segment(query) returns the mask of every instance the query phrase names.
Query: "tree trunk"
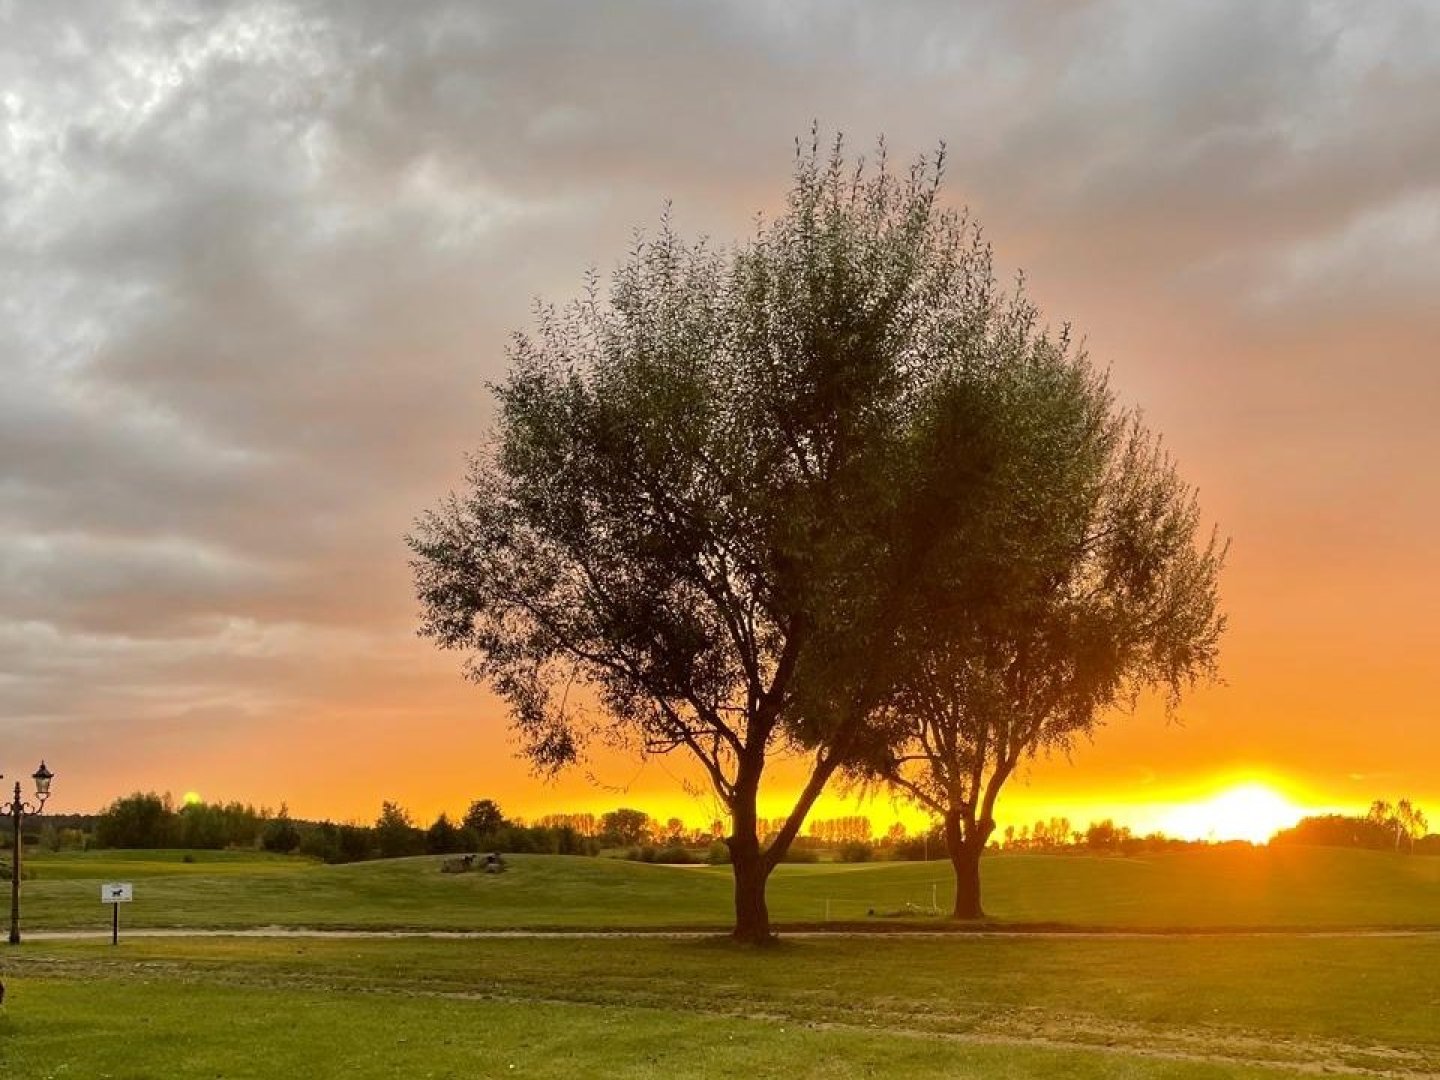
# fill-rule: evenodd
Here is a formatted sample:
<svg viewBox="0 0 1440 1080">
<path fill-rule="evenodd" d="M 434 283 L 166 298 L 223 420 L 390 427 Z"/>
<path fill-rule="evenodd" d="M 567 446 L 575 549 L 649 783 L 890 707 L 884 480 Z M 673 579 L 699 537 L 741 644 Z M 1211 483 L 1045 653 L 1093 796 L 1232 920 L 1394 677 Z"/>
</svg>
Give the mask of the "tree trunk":
<svg viewBox="0 0 1440 1080">
<path fill-rule="evenodd" d="M 726 840 L 730 850 L 734 883 L 735 923 L 732 933 L 734 940 L 747 944 L 758 945 L 770 944 L 774 939 L 771 933 L 765 892 L 768 873 L 753 826 L 746 831 L 736 827 L 735 834 Z"/>
<path fill-rule="evenodd" d="M 994 823 L 985 828 L 982 824 L 965 821 L 957 812 L 945 816 L 945 841 L 956 879 L 955 903 L 952 918 L 959 920 L 976 920 L 985 918 L 981 900 L 980 861 Z"/>
<path fill-rule="evenodd" d="M 735 919 L 732 938 L 738 942 L 754 945 L 763 945 L 772 941 L 765 890 L 769 870 L 760 845 L 757 798 L 763 758 L 740 761 L 734 794 L 731 801 L 732 834 L 725 840 L 730 851 L 734 889 Z"/>
</svg>

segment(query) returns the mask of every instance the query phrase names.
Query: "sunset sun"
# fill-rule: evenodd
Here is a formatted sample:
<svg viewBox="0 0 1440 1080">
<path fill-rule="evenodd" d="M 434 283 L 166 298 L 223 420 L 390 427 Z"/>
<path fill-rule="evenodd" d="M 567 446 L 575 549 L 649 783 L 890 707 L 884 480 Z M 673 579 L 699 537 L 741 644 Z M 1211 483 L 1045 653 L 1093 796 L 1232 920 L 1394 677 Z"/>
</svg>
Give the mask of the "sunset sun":
<svg viewBox="0 0 1440 1080">
<path fill-rule="evenodd" d="M 1251 781 L 1228 786 L 1212 796 L 1178 806 L 1165 817 L 1162 824 L 1164 831 L 1172 835 L 1194 839 L 1245 840 L 1263 844 L 1279 830 L 1293 826 L 1306 813 L 1304 809 L 1266 783 Z"/>
</svg>

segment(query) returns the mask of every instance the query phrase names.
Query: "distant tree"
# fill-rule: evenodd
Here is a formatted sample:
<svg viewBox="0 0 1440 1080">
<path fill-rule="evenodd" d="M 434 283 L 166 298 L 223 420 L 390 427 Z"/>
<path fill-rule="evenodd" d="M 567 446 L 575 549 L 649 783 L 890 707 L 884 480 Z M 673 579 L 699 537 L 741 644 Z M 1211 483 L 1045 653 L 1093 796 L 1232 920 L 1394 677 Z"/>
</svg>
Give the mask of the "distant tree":
<svg viewBox="0 0 1440 1080">
<path fill-rule="evenodd" d="M 646 842 L 651 835 L 651 820 L 648 814 L 637 809 L 621 808 L 601 815 L 599 828 L 601 841 L 609 846 L 620 847 L 638 846 Z"/>
<path fill-rule="evenodd" d="M 932 823 L 929 827 L 915 835 L 896 842 L 893 848 L 893 858 L 909 861 L 926 861 L 933 857 L 938 857 L 945 849 L 943 827 Z"/>
<path fill-rule="evenodd" d="M 1415 840 L 1425 835 L 1428 826 L 1424 813 L 1412 804 L 1408 798 L 1402 798 L 1395 805 L 1383 800 L 1374 800 L 1366 816 L 1366 820 L 1391 836 L 1395 850 L 1399 850 L 1403 844 L 1412 852 Z"/>
<path fill-rule="evenodd" d="M 1354 816 L 1331 814 L 1303 818 L 1292 827 L 1278 831 L 1269 842 L 1275 846 L 1303 845 L 1363 848 L 1375 850 L 1391 847 L 1394 842 L 1393 828 L 1383 819 L 1377 820 L 1370 815 Z"/>
<path fill-rule="evenodd" d="M 264 849 L 271 852 L 286 854 L 293 852 L 300 846 L 301 836 L 299 828 L 289 816 L 288 807 L 282 803 L 278 814 L 265 824 L 261 838 L 261 844 Z"/>
<path fill-rule="evenodd" d="M 508 823 L 498 804 L 491 799 L 481 799 L 471 803 L 462 820 L 463 827 L 472 831 L 481 838 L 495 834 Z"/>
<path fill-rule="evenodd" d="M 1107 818 L 1098 822 L 1092 822 L 1085 831 L 1084 841 L 1087 848 L 1097 851 L 1108 851 L 1118 849 L 1129 839 L 1130 829 L 1123 827 L 1117 827 L 1113 821 Z"/>
<path fill-rule="evenodd" d="M 832 819 L 818 819 L 811 822 L 809 828 L 811 837 L 823 844 L 832 846 L 850 843 L 869 843 L 872 836 L 872 826 L 868 817 L 857 815 L 851 815 Z"/>
<path fill-rule="evenodd" d="M 334 861 L 345 862 L 363 861 L 374 857 L 378 854 L 375 830 L 358 824 L 341 824 L 336 829 L 336 846 L 337 854 Z"/>
<path fill-rule="evenodd" d="M 1032 568 L 1002 542 L 1014 521 L 1003 508 L 1032 470 L 1018 459 L 1044 450 L 1046 413 L 1014 403 L 1041 401 L 1066 364 L 1018 290 L 1000 285 L 978 228 L 940 201 L 944 153 L 902 174 L 849 162 L 838 143 L 828 155 L 815 140 L 797 155 L 793 187 L 783 207 L 743 248 L 726 254 L 682 242 L 669 227 L 635 248 L 604 295 L 596 283 L 568 309 L 541 308 L 537 334 L 515 338 L 510 375 L 499 390 L 498 438 L 474 463 L 466 490 L 421 521 L 410 538 L 425 635 L 470 655 L 469 673 L 508 699 L 525 754 L 542 770 L 572 764 L 599 730 L 643 753 L 683 752 L 697 759 L 729 816 L 737 939 L 761 943 L 771 937 L 764 888 L 830 778 L 877 736 L 871 722 L 917 642 L 941 614 L 929 597 L 939 572 L 955 616 Z M 774 752 L 807 748 L 807 771 L 782 826 L 767 835 L 757 813 L 762 779 Z"/>
<path fill-rule="evenodd" d="M 1072 833 L 1071 824 L 1068 818 L 1062 816 L 1051 818 L 1049 831 L 1052 845 L 1059 847 L 1064 847 L 1070 843 Z"/>
<path fill-rule="evenodd" d="M 1405 840 L 1408 850 L 1413 853 L 1415 841 L 1425 836 L 1428 829 L 1428 822 L 1426 816 L 1420 808 L 1413 805 L 1409 799 L 1402 799 L 1397 802 L 1395 816 L 1399 835 Z"/>
<path fill-rule="evenodd" d="M 588 813 L 562 813 L 544 815 L 537 820 L 536 825 L 545 828 L 570 828 L 581 836 L 592 837 L 596 835 L 599 827 L 595 815 Z"/>
<path fill-rule="evenodd" d="M 115 800 L 98 815 L 95 828 L 97 846 L 104 848 L 161 848 L 171 846 L 176 840 L 175 814 L 168 800 L 153 792 L 136 793 Z"/>
<path fill-rule="evenodd" d="M 464 850 L 464 837 L 461 829 L 452 822 L 446 813 L 441 812 L 425 833 L 425 851 L 431 854 L 450 854 Z"/>
<path fill-rule="evenodd" d="M 424 834 L 415 826 L 408 812 L 396 803 L 385 800 L 374 828 L 375 844 L 381 858 L 391 858 L 419 854 L 424 850 Z"/>
<path fill-rule="evenodd" d="M 226 845 L 226 817 L 221 806 L 195 802 L 182 805 L 176 815 L 177 836 L 175 842 L 178 847 L 192 849 L 223 849 Z"/>
<path fill-rule="evenodd" d="M 1049 346 L 1057 358 L 1046 379 L 1018 388 L 1012 406 L 1030 418 L 1031 452 L 1016 455 L 1017 471 L 997 516 L 998 546 L 1011 552 L 984 603 L 973 603 L 969 560 L 963 560 L 953 577 L 941 566 L 930 582 L 933 609 L 901 651 L 914 662 L 887 706 L 894 737 L 874 743 L 885 755 L 868 768 L 945 820 L 947 847 L 956 877 L 955 919 L 981 918 L 980 859 L 995 828 L 995 805 L 1005 783 L 1028 757 L 1068 749 L 1095 730 L 1109 712 L 1131 704 L 1140 692 L 1159 688 L 1173 706 L 1185 689 L 1213 676 L 1224 623 L 1216 592 L 1225 550 L 1214 535 L 1202 537 L 1197 502 L 1155 440 L 1132 415 L 1117 410 L 1105 380 L 1063 338 Z"/>
</svg>

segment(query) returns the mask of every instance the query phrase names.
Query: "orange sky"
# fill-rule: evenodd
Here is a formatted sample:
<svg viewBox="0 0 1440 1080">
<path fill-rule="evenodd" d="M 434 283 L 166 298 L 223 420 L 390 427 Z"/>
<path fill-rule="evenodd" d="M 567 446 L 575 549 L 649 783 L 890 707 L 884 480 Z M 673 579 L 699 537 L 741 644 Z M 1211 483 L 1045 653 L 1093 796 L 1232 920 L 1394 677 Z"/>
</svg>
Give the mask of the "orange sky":
<svg viewBox="0 0 1440 1080">
<path fill-rule="evenodd" d="M 1170 724 L 1152 710 L 1114 719 L 1070 760 L 1039 762 L 1006 799 L 1002 820 L 1113 815 L 1146 828 L 1179 803 L 1258 777 L 1306 807 L 1352 807 L 1409 794 L 1440 817 L 1440 575 L 1436 575 L 1440 388 L 1440 147 L 1430 103 L 1440 98 L 1439 12 L 1427 5 L 1017 3 L 969 10 L 917 1 L 852 12 L 839 5 L 584 6 L 316 4 L 307 15 L 251 4 L 143 20 L 34 6 L 8 18 L 0 170 L 0 735 L 0 771 L 28 774 L 42 755 L 56 771 L 54 808 L 86 811 L 135 788 L 289 805 L 297 815 L 371 819 L 387 797 L 427 818 L 488 795 L 516 814 L 636 805 L 700 822 L 711 806 L 682 795 L 676 763 L 601 760 L 547 787 L 510 756 L 503 711 L 418 638 L 402 536 L 416 516 L 458 480 L 491 415 L 483 382 L 503 371 L 506 332 L 527 322 L 530 297 L 569 298 L 588 264 L 608 268 L 669 197 L 680 229 L 733 238 L 785 189 L 792 138 L 816 118 L 864 143 L 883 130 L 898 158 L 948 141 L 952 197 L 971 205 L 1005 267 L 1022 268 L 1049 316 L 1072 321 L 1127 403 L 1141 405 L 1233 545 L 1222 593 L 1230 618 L 1221 685 L 1193 695 Z M 881 825 L 894 815 L 883 799 L 867 811 Z"/>
</svg>

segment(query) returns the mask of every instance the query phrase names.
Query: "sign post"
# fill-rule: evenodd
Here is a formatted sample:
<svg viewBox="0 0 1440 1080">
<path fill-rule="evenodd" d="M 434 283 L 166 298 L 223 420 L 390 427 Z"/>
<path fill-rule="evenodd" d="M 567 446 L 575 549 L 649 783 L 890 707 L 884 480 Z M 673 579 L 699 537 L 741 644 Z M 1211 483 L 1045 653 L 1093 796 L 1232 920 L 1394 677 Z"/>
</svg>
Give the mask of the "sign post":
<svg viewBox="0 0 1440 1080">
<path fill-rule="evenodd" d="M 119 904 L 133 902 L 133 887 L 131 883 L 107 883 L 101 886 L 101 897 L 102 903 L 109 903 L 112 908 L 112 945 L 118 945 Z"/>
</svg>

